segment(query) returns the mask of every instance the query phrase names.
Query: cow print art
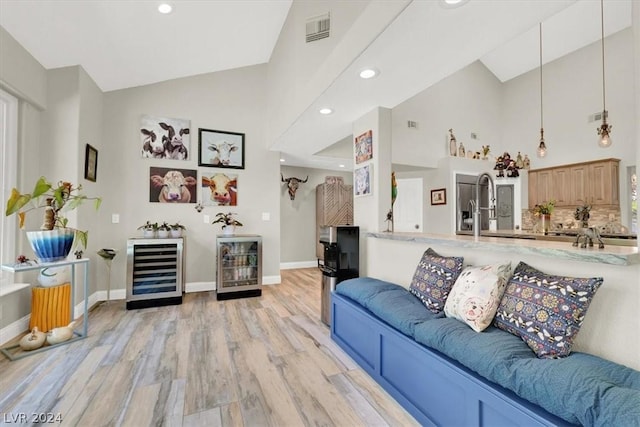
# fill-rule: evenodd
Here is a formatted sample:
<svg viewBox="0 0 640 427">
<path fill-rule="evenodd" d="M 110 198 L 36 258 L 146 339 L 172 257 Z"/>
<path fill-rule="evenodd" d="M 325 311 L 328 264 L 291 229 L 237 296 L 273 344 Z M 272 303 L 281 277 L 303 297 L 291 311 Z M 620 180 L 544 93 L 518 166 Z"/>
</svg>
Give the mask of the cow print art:
<svg viewBox="0 0 640 427">
<path fill-rule="evenodd" d="M 210 167 L 223 168 L 244 169 L 244 144 L 245 134 L 241 133 L 204 129 L 200 128 L 198 131 L 199 142 L 198 151 L 198 165 Z"/>
<path fill-rule="evenodd" d="M 238 174 L 214 173 L 207 171 L 201 173 L 201 201 L 204 206 L 237 206 L 238 194 Z"/>
<path fill-rule="evenodd" d="M 197 203 L 197 195 L 196 191 L 197 185 L 197 170 L 165 168 L 159 167 L 150 167 L 149 182 L 149 201 L 153 203 Z"/>
<path fill-rule="evenodd" d="M 141 158 L 183 160 L 189 160 L 190 156 L 190 121 L 182 119 L 163 118 L 145 115 L 141 119 L 140 133 L 139 133 L 141 144 Z"/>
</svg>

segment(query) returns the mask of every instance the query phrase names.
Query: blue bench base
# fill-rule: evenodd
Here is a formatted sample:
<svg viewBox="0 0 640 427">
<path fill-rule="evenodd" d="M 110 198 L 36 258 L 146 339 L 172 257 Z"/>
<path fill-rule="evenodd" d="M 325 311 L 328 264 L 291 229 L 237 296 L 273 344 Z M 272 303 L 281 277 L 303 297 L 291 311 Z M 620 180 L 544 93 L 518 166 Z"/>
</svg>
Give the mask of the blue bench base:
<svg viewBox="0 0 640 427">
<path fill-rule="evenodd" d="M 514 393 L 479 376 L 445 355 L 417 343 L 380 320 L 370 312 L 352 300 L 332 292 L 331 301 L 331 338 L 349 355 L 402 406 L 424 426 L 568 426 L 572 425 L 523 399 L 519 398 Z"/>
</svg>

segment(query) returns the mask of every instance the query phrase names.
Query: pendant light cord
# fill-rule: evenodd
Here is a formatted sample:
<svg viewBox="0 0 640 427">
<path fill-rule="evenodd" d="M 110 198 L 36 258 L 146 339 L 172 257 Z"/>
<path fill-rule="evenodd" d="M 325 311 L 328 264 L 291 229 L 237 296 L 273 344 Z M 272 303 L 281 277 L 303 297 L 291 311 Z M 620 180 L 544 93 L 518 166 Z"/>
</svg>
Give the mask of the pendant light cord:
<svg viewBox="0 0 640 427">
<path fill-rule="evenodd" d="M 543 67 L 542 58 L 542 24 L 540 21 L 539 26 L 539 44 L 540 50 L 539 48 L 540 60 L 540 97 L 541 125 L 541 129 L 543 129 L 543 80 L 542 65 Z"/>
<path fill-rule="evenodd" d="M 601 0 L 601 39 L 602 61 L 602 70 L 603 86 L 602 84 L 603 90 L 603 118 L 606 110 L 605 91 L 605 57 L 604 34 L 604 15 L 603 0 Z"/>
</svg>

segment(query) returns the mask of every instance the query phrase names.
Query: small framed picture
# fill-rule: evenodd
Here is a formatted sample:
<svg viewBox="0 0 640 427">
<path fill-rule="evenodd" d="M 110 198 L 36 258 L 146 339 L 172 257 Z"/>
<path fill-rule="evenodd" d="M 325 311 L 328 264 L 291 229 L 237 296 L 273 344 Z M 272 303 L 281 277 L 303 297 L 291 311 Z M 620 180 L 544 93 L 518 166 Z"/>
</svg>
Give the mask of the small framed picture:
<svg viewBox="0 0 640 427">
<path fill-rule="evenodd" d="M 97 149 L 86 143 L 85 155 L 85 159 L 84 178 L 92 182 L 96 182 L 97 176 L 98 153 Z"/>
<path fill-rule="evenodd" d="M 446 190 L 447 189 L 443 188 L 441 189 L 437 189 L 431 190 L 431 205 L 445 205 L 446 203 Z"/>
<path fill-rule="evenodd" d="M 355 153 L 356 164 L 359 164 L 371 159 L 372 159 L 373 155 L 372 146 L 372 130 L 370 130 L 355 138 Z"/>
<path fill-rule="evenodd" d="M 244 169 L 245 158 L 244 151 L 245 133 L 239 133 L 205 129 L 199 128 L 199 146 L 198 165 L 211 167 L 224 168 Z"/>
<path fill-rule="evenodd" d="M 368 164 L 362 167 L 354 169 L 354 196 L 357 197 L 363 196 L 367 196 L 372 194 L 372 164 Z"/>
</svg>

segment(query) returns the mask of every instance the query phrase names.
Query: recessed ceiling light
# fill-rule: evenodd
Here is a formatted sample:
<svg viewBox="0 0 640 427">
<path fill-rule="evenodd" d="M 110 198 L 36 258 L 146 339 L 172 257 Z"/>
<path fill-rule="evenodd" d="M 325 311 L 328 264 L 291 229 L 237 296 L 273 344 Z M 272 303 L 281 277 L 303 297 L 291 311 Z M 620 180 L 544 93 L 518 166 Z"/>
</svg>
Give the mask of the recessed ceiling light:
<svg viewBox="0 0 640 427">
<path fill-rule="evenodd" d="M 339 166 L 340 168 L 344 168 L 346 166 L 344 164 L 340 164 Z"/>
<path fill-rule="evenodd" d="M 334 112 L 333 111 L 331 108 L 323 108 L 319 110 L 320 114 L 327 115 L 328 115 Z"/>
<path fill-rule="evenodd" d="M 360 74 L 359 74 L 361 78 L 365 79 L 369 79 L 374 77 L 378 75 L 378 71 L 375 69 L 371 68 L 368 68 L 361 70 Z"/>
<path fill-rule="evenodd" d="M 280 158 L 280 162 L 285 162 L 285 159 L 284 158 Z"/>
<path fill-rule="evenodd" d="M 171 13 L 173 8 L 171 4 L 167 3 L 163 3 L 158 6 L 158 11 L 163 14 L 167 14 Z"/>
<path fill-rule="evenodd" d="M 456 8 L 461 6 L 468 2 L 470 0 L 440 0 L 440 5 L 445 8 Z"/>
</svg>

